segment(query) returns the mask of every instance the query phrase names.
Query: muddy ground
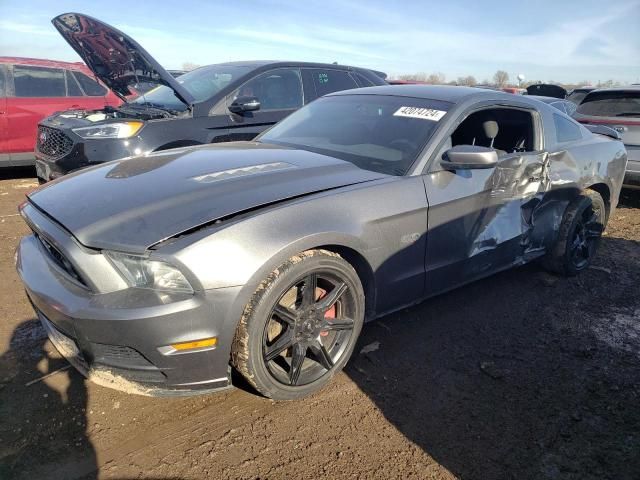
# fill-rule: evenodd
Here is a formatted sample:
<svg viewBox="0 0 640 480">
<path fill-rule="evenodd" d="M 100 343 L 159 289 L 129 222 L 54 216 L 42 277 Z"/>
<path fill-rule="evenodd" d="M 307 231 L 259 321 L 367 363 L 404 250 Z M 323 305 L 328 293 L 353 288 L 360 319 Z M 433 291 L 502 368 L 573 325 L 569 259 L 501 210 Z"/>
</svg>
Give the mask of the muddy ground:
<svg viewBox="0 0 640 480">
<path fill-rule="evenodd" d="M 16 213 L 16 206 L 35 185 L 30 169 L 0 173 L 0 194 L 0 479 L 152 478 L 157 479 L 287 478 L 544 479 L 640 479 L 640 192 L 623 192 L 623 203 L 611 221 L 594 266 L 576 279 L 557 278 L 532 265 L 497 275 L 367 325 L 358 348 L 372 351 L 358 354 L 329 387 L 309 399 L 292 403 L 273 403 L 240 388 L 215 395 L 173 399 L 157 399 L 124 394 L 91 384 L 70 368 L 39 382 L 33 381 L 66 365 L 48 342 L 29 305 L 14 270 L 14 248 L 27 229 Z"/>
</svg>

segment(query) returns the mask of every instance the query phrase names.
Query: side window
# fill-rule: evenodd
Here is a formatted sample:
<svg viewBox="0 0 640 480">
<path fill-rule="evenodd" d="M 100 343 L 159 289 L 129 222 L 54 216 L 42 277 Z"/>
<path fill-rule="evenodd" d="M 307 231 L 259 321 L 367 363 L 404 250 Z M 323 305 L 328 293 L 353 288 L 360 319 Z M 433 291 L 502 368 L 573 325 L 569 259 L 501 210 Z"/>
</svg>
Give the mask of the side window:
<svg viewBox="0 0 640 480">
<path fill-rule="evenodd" d="M 0 65 L 0 97 L 4 97 L 7 96 L 6 88 L 5 71 L 5 67 L 2 65 Z"/>
<path fill-rule="evenodd" d="M 490 108 L 474 112 L 465 118 L 452 134 L 452 146 L 463 145 L 477 145 L 492 148 L 497 151 L 499 156 L 512 153 L 534 151 L 534 128 L 533 117 L 531 112 L 514 108 Z"/>
<path fill-rule="evenodd" d="M 86 95 L 91 96 L 105 96 L 108 90 L 94 80 L 90 78 L 86 75 L 80 72 L 75 71 L 73 74 L 84 91 Z"/>
<path fill-rule="evenodd" d="M 559 110 L 563 113 L 567 113 L 565 108 L 563 102 L 554 102 L 550 104 L 550 105 Z"/>
<path fill-rule="evenodd" d="M 328 69 L 311 69 L 311 73 L 318 97 L 337 91 L 352 89 L 358 87 L 356 81 L 350 76 L 348 72 L 344 71 Z"/>
<path fill-rule="evenodd" d="M 580 140 L 582 136 L 579 126 L 570 120 L 561 116 L 557 114 L 553 114 L 556 133 L 556 139 L 558 143 L 570 142 L 571 141 Z"/>
<path fill-rule="evenodd" d="M 78 84 L 69 70 L 65 70 L 67 85 L 67 96 L 71 97 L 75 97 L 84 96 Z"/>
<path fill-rule="evenodd" d="M 260 111 L 291 109 L 295 109 L 300 108 L 303 104 L 302 84 L 299 69 L 283 68 L 270 71 L 262 74 L 252 79 L 239 88 L 232 97 L 246 96 L 257 97 L 260 102 Z"/>
<path fill-rule="evenodd" d="M 354 73 L 354 74 L 360 86 L 365 87 L 374 86 L 375 84 L 370 80 L 363 75 L 357 72 Z"/>
<path fill-rule="evenodd" d="M 66 96 L 65 80 L 63 70 L 59 69 L 14 65 L 14 77 L 15 93 L 16 97 L 62 97 Z"/>
<path fill-rule="evenodd" d="M 564 101 L 565 109 L 566 111 L 569 116 L 574 116 L 572 115 L 576 112 L 577 106 L 576 104 L 572 102 L 566 101 L 565 103 Z"/>
</svg>

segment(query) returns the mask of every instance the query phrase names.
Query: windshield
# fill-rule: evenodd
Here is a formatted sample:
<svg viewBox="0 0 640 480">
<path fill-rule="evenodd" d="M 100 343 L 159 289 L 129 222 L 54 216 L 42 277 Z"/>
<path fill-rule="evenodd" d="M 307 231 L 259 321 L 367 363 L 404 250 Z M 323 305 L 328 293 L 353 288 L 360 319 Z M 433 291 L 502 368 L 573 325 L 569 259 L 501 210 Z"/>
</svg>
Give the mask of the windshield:
<svg viewBox="0 0 640 480">
<path fill-rule="evenodd" d="M 177 80 L 194 98 L 196 103 L 208 100 L 222 89 L 232 82 L 243 76 L 250 71 L 250 67 L 240 66 L 210 65 L 212 66 L 202 67 L 187 73 L 178 77 Z M 184 110 L 188 107 L 178 99 L 170 87 L 162 85 L 142 94 L 131 103 L 148 104 L 171 110 Z"/>
<path fill-rule="evenodd" d="M 435 129 L 439 121 L 453 104 L 446 102 L 424 99 L 376 95 L 340 95 L 322 98 L 297 111 L 259 137 L 257 141 L 295 147 L 331 156 L 350 162 L 363 169 L 394 175 L 404 175 L 415 160 Z"/>
<path fill-rule="evenodd" d="M 593 92 L 587 95 L 577 109 L 577 113 L 585 115 L 600 116 L 607 116 L 611 117 L 620 116 L 640 117 L 640 90 L 636 91 L 609 91 Z"/>
</svg>

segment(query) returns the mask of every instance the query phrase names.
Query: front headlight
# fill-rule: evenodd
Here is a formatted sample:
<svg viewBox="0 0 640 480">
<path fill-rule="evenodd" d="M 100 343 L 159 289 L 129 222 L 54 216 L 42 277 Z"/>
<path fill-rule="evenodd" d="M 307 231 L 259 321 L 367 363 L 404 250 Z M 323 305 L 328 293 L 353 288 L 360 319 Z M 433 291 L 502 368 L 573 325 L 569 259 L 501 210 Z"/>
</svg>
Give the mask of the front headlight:
<svg viewBox="0 0 640 480">
<path fill-rule="evenodd" d="M 187 293 L 193 293 L 193 289 L 188 281 L 178 269 L 167 263 L 161 261 L 148 259 L 144 257 L 116 252 L 104 251 L 103 253 L 107 256 L 129 284 L 135 287 L 152 289 L 157 290 L 186 292 Z"/>
<path fill-rule="evenodd" d="M 78 128 L 71 130 L 84 139 L 101 139 L 124 138 L 129 138 L 136 134 L 143 126 L 143 122 L 137 121 L 131 121 L 129 122 L 123 122 L 104 124 L 102 125 Z"/>
</svg>

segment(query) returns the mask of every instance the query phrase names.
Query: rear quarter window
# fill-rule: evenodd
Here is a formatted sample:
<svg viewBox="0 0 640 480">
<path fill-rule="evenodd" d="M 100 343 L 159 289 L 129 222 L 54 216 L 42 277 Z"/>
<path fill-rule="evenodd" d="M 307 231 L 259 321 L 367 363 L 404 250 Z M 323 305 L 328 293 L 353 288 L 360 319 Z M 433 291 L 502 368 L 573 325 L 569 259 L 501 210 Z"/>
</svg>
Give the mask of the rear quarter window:
<svg viewBox="0 0 640 480">
<path fill-rule="evenodd" d="M 14 65 L 14 75 L 15 97 L 65 97 L 66 93 L 64 71 L 60 69 Z"/>
<path fill-rule="evenodd" d="M 358 86 L 355 80 L 345 71 L 326 69 L 311 69 L 311 74 L 317 94 L 319 97 L 333 92 L 357 88 Z"/>
<path fill-rule="evenodd" d="M 556 133 L 556 142 L 561 143 L 576 141 L 582 139 L 582 134 L 579 126 L 571 120 L 557 114 L 553 114 Z"/>
<path fill-rule="evenodd" d="M 577 109 L 577 113 L 585 115 L 598 116 L 607 116 L 612 117 L 619 116 L 640 117 L 640 90 L 636 91 L 612 91 L 592 92 L 587 95 Z"/>
<path fill-rule="evenodd" d="M 74 78 L 69 70 L 66 70 L 67 90 L 67 95 L 70 97 L 75 97 L 84 96 L 78 84 Z"/>
<path fill-rule="evenodd" d="M 356 72 L 355 75 L 360 86 L 364 87 L 375 86 L 375 84 L 370 80 L 368 78 L 361 74 Z"/>
<path fill-rule="evenodd" d="M 91 96 L 102 96 L 106 95 L 107 91 L 104 87 L 86 75 L 80 72 L 75 71 L 73 74 L 84 91 L 86 95 Z"/>
</svg>

